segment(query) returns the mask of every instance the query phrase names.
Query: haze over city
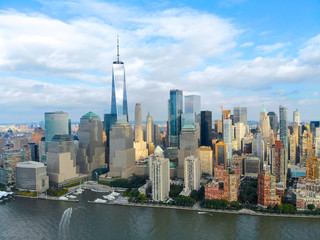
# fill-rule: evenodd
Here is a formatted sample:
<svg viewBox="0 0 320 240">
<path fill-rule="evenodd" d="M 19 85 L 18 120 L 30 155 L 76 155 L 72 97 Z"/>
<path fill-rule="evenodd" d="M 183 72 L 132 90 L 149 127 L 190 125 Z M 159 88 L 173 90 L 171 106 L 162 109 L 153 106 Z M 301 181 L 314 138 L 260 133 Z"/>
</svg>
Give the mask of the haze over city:
<svg viewBox="0 0 320 240">
<path fill-rule="evenodd" d="M 320 75 L 320 27 L 320 3 L 316 1 L 308 1 L 301 6 L 300 1 L 261 1 L 230 0 L 213 2 L 201 1 L 154 2 L 144 1 L 135 4 L 128 1 L 115 2 L 91 1 L 1 1 L 0 6 L 0 76 L 1 110 L 0 123 L 36 122 L 43 120 L 43 112 L 62 110 L 68 112 L 72 121 L 78 121 L 82 115 L 90 110 L 100 115 L 110 112 L 111 96 L 111 77 L 112 63 L 116 58 L 116 40 L 118 34 L 120 39 L 120 60 L 126 64 L 126 73 L 129 119 L 133 119 L 135 102 L 142 103 L 143 120 L 150 111 L 154 120 L 167 121 L 167 101 L 170 89 L 181 89 L 186 94 L 201 94 L 201 109 L 213 111 L 213 119 L 219 119 L 221 115 L 220 105 L 229 110 L 239 105 L 248 107 L 248 120 L 258 120 L 261 107 L 263 103 L 267 110 L 278 112 L 280 103 L 288 108 L 289 116 L 288 121 L 292 121 L 291 113 L 297 108 L 300 112 L 302 121 L 319 119 L 320 113 L 314 110 L 320 103 L 319 91 Z"/>
</svg>

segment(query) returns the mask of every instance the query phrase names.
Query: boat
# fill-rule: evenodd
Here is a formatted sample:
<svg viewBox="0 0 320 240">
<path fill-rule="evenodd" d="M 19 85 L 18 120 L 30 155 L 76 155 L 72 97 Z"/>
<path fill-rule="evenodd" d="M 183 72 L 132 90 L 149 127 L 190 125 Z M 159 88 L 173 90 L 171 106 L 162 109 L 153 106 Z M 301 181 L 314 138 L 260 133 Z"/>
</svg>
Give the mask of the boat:
<svg viewBox="0 0 320 240">
<path fill-rule="evenodd" d="M 102 199 L 97 198 L 97 199 L 93 201 L 96 203 L 106 203 L 107 201 Z"/>
<path fill-rule="evenodd" d="M 198 214 L 206 214 L 208 212 L 198 212 Z"/>
<path fill-rule="evenodd" d="M 69 195 L 68 198 L 72 198 L 73 199 L 77 198 L 77 197 L 73 195 Z"/>
<path fill-rule="evenodd" d="M 68 198 L 64 196 L 62 196 L 58 198 L 60 199 L 58 200 L 68 200 Z"/>
<path fill-rule="evenodd" d="M 121 193 L 118 193 L 114 191 L 108 195 L 102 197 L 105 199 L 112 201 L 116 199 L 120 194 Z"/>
</svg>

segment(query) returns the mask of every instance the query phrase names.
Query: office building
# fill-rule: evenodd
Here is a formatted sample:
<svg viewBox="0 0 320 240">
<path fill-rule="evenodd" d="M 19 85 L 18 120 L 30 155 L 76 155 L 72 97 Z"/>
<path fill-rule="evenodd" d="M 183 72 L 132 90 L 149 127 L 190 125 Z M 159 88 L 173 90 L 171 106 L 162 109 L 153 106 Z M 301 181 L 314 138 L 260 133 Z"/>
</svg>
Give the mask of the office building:
<svg viewBox="0 0 320 240">
<path fill-rule="evenodd" d="M 135 107 L 135 126 L 134 130 L 135 136 L 135 140 L 133 144 L 135 151 L 135 160 L 138 161 L 141 159 L 146 158 L 148 155 L 147 143 L 143 140 L 143 136 L 142 119 L 142 112 L 140 103 L 137 103 Z"/>
<path fill-rule="evenodd" d="M 149 166 L 150 170 L 149 177 L 151 181 L 152 185 L 152 200 L 155 201 L 164 201 L 169 197 L 170 185 L 170 164 L 169 159 L 165 158 L 162 157 L 164 156 L 157 156 L 153 154 L 154 155 L 150 155 L 149 160 Z"/>
<path fill-rule="evenodd" d="M 60 186 L 70 183 L 74 181 L 78 178 L 76 162 L 76 147 L 73 138 L 67 134 L 62 135 L 55 135 L 52 140 L 49 144 L 47 155 L 47 171 L 49 179 L 51 185 Z"/>
<path fill-rule="evenodd" d="M 260 159 L 256 157 L 253 157 L 249 156 L 244 159 L 244 175 L 250 177 L 257 178 L 258 174 L 259 172 L 260 174 Z"/>
<path fill-rule="evenodd" d="M 135 165 L 135 150 L 133 147 L 133 130 L 131 126 L 124 120 L 119 120 L 116 124 L 112 126 L 110 133 L 110 171 L 107 176 L 125 176 L 125 171 Z"/>
<path fill-rule="evenodd" d="M 235 126 L 235 134 L 236 146 L 235 150 L 241 150 L 242 140 L 245 136 L 246 132 L 246 125 L 245 125 L 241 122 L 236 122 L 234 128 Z"/>
<path fill-rule="evenodd" d="M 271 130 L 273 130 L 273 134 L 276 135 L 278 131 L 278 115 L 277 117 L 276 113 L 272 112 L 268 112 L 268 114 L 267 114 L 269 118 Z"/>
<path fill-rule="evenodd" d="M 46 166 L 42 163 L 31 161 L 27 161 L 29 162 L 23 162 L 17 163 L 15 170 L 16 172 L 16 187 L 21 191 L 30 191 L 43 192 L 47 190 L 49 186 L 49 178 L 47 174 Z"/>
<path fill-rule="evenodd" d="M 260 124 L 262 136 L 264 140 L 268 138 L 269 138 L 270 134 L 270 123 L 269 116 L 268 116 L 265 108 L 264 105 L 263 106 L 260 113 Z"/>
<path fill-rule="evenodd" d="M 232 138 L 233 134 L 232 121 L 230 118 L 230 110 L 224 110 L 223 113 L 223 141 L 226 145 L 227 159 L 227 166 L 231 166 L 232 154 Z"/>
<path fill-rule="evenodd" d="M 223 142 L 219 142 L 215 144 L 215 167 L 219 166 L 223 166 L 225 170 L 226 168 L 227 170 L 227 159 L 226 144 Z"/>
<path fill-rule="evenodd" d="M 285 148 L 286 153 L 285 160 L 288 161 L 288 123 L 287 112 L 287 108 L 282 106 L 279 107 L 280 123 L 280 139 L 282 142 L 282 144 Z"/>
<path fill-rule="evenodd" d="M 201 111 L 201 125 L 200 138 L 200 142 L 201 146 L 208 146 L 212 147 L 212 112 L 210 111 Z"/>
<path fill-rule="evenodd" d="M 293 113 L 293 123 L 299 126 L 300 124 L 300 112 L 299 114 L 298 109 L 296 109 Z"/>
<path fill-rule="evenodd" d="M 300 136 L 299 143 L 299 153 L 300 165 L 302 166 L 306 166 L 307 162 L 307 160 L 314 157 L 315 155 L 315 150 L 313 147 L 313 143 L 312 139 L 313 139 L 309 126 L 305 125 L 306 129 L 304 130 L 302 135 Z"/>
<path fill-rule="evenodd" d="M 49 112 L 45 113 L 45 135 L 46 147 L 47 149 L 50 142 L 55 135 L 61 135 L 68 134 L 69 132 L 69 122 L 68 113 L 60 111 L 55 111 L 57 112 Z"/>
<path fill-rule="evenodd" d="M 214 165 L 213 160 L 213 152 L 211 148 L 212 147 L 201 146 L 199 149 L 200 168 L 200 170 L 201 175 L 204 174 L 211 175 L 212 177 L 213 173 L 213 169 Z"/>
<path fill-rule="evenodd" d="M 103 125 L 99 116 L 92 112 L 88 112 L 87 114 L 83 115 L 80 121 L 78 134 L 79 142 L 79 147 L 77 150 L 77 164 L 80 168 L 80 172 L 86 174 L 90 173 L 94 170 L 104 167 L 106 167 L 105 160 L 105 147 L 103 143 Z"/>
<path fill-rule="evenodd" d="M 169 121 L 169 145 L 172 147 L 178 147 L 179 145 L 179 138 L 180 132 L 182 128 L 182 119 L 181 119 L 183 103 L 183 94 L 181 90 L 170 90 L 170 98 L 168 102 L 169 116 L 168 123 Z"/>
<path fill-rule="evenodd" d="M 185 110 L 183 114 L 183 122 L 182 127 L 185 125 L 194 125 L 196 128 L 196 124 L 200 124 L 200 119 L 201 103 L 200 96 L 198 95 L 187 95 L 189 96 L 185 96 L 184 101 L 185 99 Z"/>
<path fill-rule="evenodd" d="M 30 142 L 32 143 L 28 143 L 30 150 L 31 157 L 31 161 L 39 162 L 39 147 L 36 143 Z"/>
<path fill-rule="evenodd" d="M 238 123 L 242 123 L 243 125 L 247 125 L 247 107 L 234 107 L 234 124 Z"/>
<path fill-rule="evenodd" d="M 318 181 L 319 183 L 320 179 L 320 159 L 316 158 L 312 158 L 307 160 L 307 166 L 306 177 L 307 181 L 313 182 Z"/>
</svg>

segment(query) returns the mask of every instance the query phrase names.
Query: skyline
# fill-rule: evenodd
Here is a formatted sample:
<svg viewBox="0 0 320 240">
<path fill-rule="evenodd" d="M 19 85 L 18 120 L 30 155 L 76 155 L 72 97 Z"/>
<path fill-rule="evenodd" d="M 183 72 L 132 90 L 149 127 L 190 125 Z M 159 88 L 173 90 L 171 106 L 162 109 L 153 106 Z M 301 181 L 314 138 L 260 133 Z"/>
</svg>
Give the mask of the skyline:
<svg viewBox="0 0 320 240">
<path fill-rule="evenodd" d="M 134 119 L 134 105 L 141 102 L 143 120 L 150 113 L 155 121 L 163 121 L 167 119 L 167 100 L 171 89 L 183 90 L 184 95 L 197 94 L 201 96 L 202 110 L 210 110 L 213 114 L 213 119 L 221 119 L 221 105 L 228 109 L 239 106 L 248 107 L 248 120 L 258 120 L 262 103 L 266 106 L 266 111 L 274 111 L 278 116 L 280 104 L 288 108 L 288 120 L 292 121 L 293 111 L 297 108 L 301 114 L 301 121 L 320 119 L 320 111 L 314 111 L 320 103 L 319 91 L 320 81 L 320 61 L 319 2 L 311 1 L 302 6 L 296 1 L 281 1 L 266 1 L 258 5 L 252 1 L 230 0 L 211 3 L 189 1 L 179 2 L 131 4 L 127 2 L 77 1 L 46 3 L 42 1 L 13 1 L 0 3 L 0 92 L 2 96 L 0 103 L 2 111 L 0 122 L 36 122 L 44 119 L 44 112 L 60 110 L 68 112 L 72 121 L 78 121 L 85 112 L 92 111 L 102 117 L 104 113 L 110 113 L 111 98 L 112 62 L 116 60 L 116 39 L 119 34 L 121 51 L 120 60 L 126 62 L 126 76 L 128 100 L 129 119 Z"/>
</svg>

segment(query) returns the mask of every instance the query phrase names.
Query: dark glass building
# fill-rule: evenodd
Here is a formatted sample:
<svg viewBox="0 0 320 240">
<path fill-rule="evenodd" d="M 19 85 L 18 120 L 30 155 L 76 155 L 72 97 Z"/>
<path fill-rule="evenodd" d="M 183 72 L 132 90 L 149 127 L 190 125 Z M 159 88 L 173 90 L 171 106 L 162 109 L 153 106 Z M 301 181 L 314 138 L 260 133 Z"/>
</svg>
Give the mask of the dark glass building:
<svg viewBox="0 0 320 240">
<path fill-rule="evenodd" d="M 201 146 L 208 146 L 212 147 L 212 112 L 210 111 L 201 111 L 201 125 L 200 136 L 200 140 Z"/>
<path fill-rule="evenodd" d="M 277 134 L 278 128 L 278 115 L 277 117 L 276 113 L 272 112 L 268 112 L 267 116 L 268 114 L 270 121 L 270 126 L 274 133 L 275 134 Z"/>
<path fill-rule="evenodd" d="M 183 101 L 183 92 L 180 90 L 170 90 L 170 94 L 169 105 L 169 110 L 168 115 L 169 113 L 169 120 L 168 118 L 169 124 L 169 143 L 170 147 L 178 147 L 179 145 L 179 135 L 181 131 L 182 125 L 181 117 L 182 113 Z"/>
</svg>

